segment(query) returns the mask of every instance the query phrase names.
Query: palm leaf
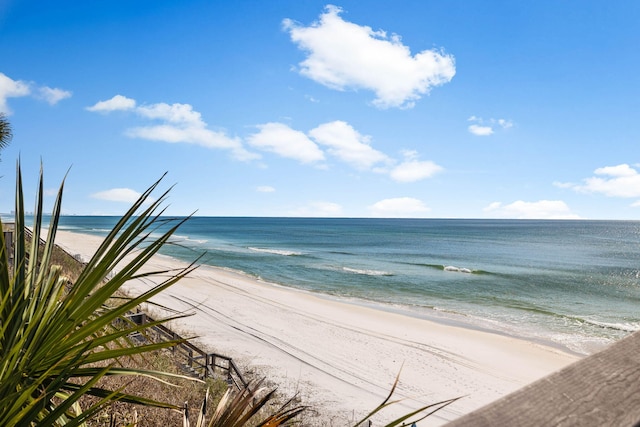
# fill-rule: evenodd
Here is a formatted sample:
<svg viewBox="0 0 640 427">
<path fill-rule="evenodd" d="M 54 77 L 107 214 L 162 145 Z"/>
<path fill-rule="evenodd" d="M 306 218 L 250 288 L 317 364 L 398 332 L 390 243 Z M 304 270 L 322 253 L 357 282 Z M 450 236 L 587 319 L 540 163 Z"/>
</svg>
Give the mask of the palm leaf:
<svg viewBox="0 0 640 427">
<path fill-rule="evenodd" d="M 410 423 L 416 423 L 424 419 L 443 408 L 460 399 L 460 397 L 450 399 L 431 404 L 425 405 L 386 424 L 385 427 L 407 426 Z M 388 407 L 402 401 L 402 399 L 395 400 L 391 400 L 399 382 L 401 372 L 399 372 L 395 380 L 389 393 L 382 403 L 375 408 L 353 426 L 353 427 L 357 427 L 362 425 L 373 416 Z M 408 420 L 415 416 L 423 414 L 420 418 L 409 421 Z M 424 414 L 428 409 L 432 409 L 429 413 Z"/>
<path fill-rule="evenodd" d="M 268 415 L 261 421 L 256 421 L 256 418 L 261 414 L 268 403 L 273 400 L 276 390 L 272 389 L 264 394 L 265 388 L 261 386 L 263 381 L 251 382 L 245 389 L 235 392 L 231 389 L 227 390 L 219 402 L 213 415 L 208 424 L 209 427 L 241 427 L 247 425 L 251 421 L 251 425 L 258 427 L 277 427 L 283 425 L 300 414 L 308 408 L 304 406 L 291 407 L 294 399 L 288 401 L 273 413 Z M 198 421 L 197 427 L 201 427 L 204 422 L 204 413 L 202 412 L 201 417 Z"/>
<path fill-rule="evenodd" d="M 10 124 L 6 118 L 5 114 L 0 113 L 0 149 L 6 148 L 9 144 L 12 138 L 12 132 Z"/>
<path fill-rule="evenodd" d="M 181 314 L 142 325 L 137 325 L 124 319 L 127 312 L 161 292 L 195 269 L 194 263 L 181 270 L 142 271 L 145 265 L 169 239 L 186 219 L 174 220 L 164 219 L 162 205 L 169 191 L 153 202 L 150 197 L 163 179 L 158 180 L 141 196 L 118 222 L 80 273 L 77 280 L 71 285 L 51 261 L 61 211 L 64 180 L 60 187 L 47 229 L 47 240 L 40 243 L 44 228 L 43 199 L 44 189 L 42 167 L 38 186 L 30 246 L 27 239 L 20 161 L 16 170 L 16 196 L 13 265 L 9 265 L 9 254 L 5 252 L 4 236 L 0 237 L 0 401 L 0 425 L 4 425 L 81 426 L 107 404 L 116 400 L 163 408 L 180 409 L 176 406 L 113 390 L 108 390 L 98 386 L 100 379 L 109 376 L 147 376 L 160 380 L 171 375 L 159 372 L 119 367 L 119 359 L 170 347 L 183 340 L 133 346 L 126 336 L 173 319 L 185 317 Z M 129 281 L 147 277 L 161 277 L 160 283 L 137 297 L 119 299 L 108 304 L 114 294 Z M 99 401 L 83 411 L 79 411 L 78 401 L 85 395 L 95 396 Z M 159 231 L 160 237 L 151 238 Z"/>
</svg>

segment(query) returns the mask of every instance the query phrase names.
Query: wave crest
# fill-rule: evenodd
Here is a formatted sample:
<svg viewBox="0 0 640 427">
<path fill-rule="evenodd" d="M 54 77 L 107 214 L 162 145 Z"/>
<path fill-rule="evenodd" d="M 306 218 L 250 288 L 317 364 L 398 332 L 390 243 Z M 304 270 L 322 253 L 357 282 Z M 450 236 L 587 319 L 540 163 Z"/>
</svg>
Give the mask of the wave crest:
<svg viewBox="0 0 640 427">
<path fill-rule="evenodd" d="M 444 271 L 455 272 L 465 273 L 469 274 L 474 272 L 470 269 L 463 267 L 450 266 L 452 265 L 448 266 L 444 266 L 443 269 Z"/>
<path fill-rule="evenodd" d="M 604 328 L 617 330 L 625 332 L 635 332 L 640 330 L 640 324 L 636 323 L 610 323 L 592 320 L 587 319 L 583 319 L 585 323 Z"/>
<path fill-rule="evenodd" d="M 277 249 L 266 248 L 248 247 L 249 250 L 257 252 L 266 253 L 277 255 L 286 256 L 299 256 L 303 255 L 303 253 L 294 251 Z"/>
<path fill-rule="evenodd" d="M 352 268 L 348 267 L 342 267 L 343 271 L 355 274 L 365 275 L 372 276 L 393 276 L 394 274 L 390 272 L 377 270 L 359 269 Z"/>
</svg>

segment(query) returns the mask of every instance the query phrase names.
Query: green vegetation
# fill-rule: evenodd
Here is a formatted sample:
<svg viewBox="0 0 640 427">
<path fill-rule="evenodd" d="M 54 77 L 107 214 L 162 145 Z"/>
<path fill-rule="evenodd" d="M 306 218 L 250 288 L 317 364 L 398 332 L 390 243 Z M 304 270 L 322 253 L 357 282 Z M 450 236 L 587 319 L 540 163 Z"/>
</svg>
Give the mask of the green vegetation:
<svg viewBox="0 0 640 427">
<path fill-rule="evenodd" d="M 135 426 L 139 416 L 137 409 L 131 410 L 131 404 L 140 405 L 142 424 L 178 425 L 168 420 L 166 411 L 159 418 L 141 410 L 145 408 L 163 408 L 184 414 L 179 420 L 180 425 L 189 425 L 185 400 L 178 403 L 166 403 L 178 396 L 192 402 L 201 400 L 206 390 L 213 389 L 216 394 L 222 394 L 222 382 L 211 381 L 189 389 L 188 385 L 203 382 L 179 374 L 167 349 L 183 341 L 177 340 L 143 344 L 131 342 L 128 338 L 133 333 L 145 334 L 152 326 L 184 317 L 180 315 L 139 325 L 128 320 L 126 314 L 182 278 L 195 268 L 195 263 L 181 270 L 142 271 L 143 266 L 162 247 L 185 220 L 173 220 L 162 217 L 161 205 L 166 198 L 167 191 L 153 202 L 150 197 L 161 181 L 154 183 L 119 221 L 87 263 L 81 266 L 72 257 L 55 248 L 54 242 L 60 215 L 64 182 L 60 187 L 48 227 L 46 242 L 41 239 L 43 228 L 43 177 L 41 171 L 32 232 L 27 234 L 20 165 L 18 163 L 13 246 L 9 257 L 3 233 L 0 237 L 0 426 L 114 426 L 118 419 Z M 275 396 L 273 390 L 265 394 L 263 388 L 254 383 L 250 388 L 235 394 L 228 388 L 217 406 L 206 399 L 201 411 L 200 424 L 204 426 L 204 409 L 215 410 L 208 426 L 278 426 L 298 415 L 304 407 L 288 408 L 290 402 L 275 410 L 267 406 Z M 153 277 L 163 277 L 160 283 L 140 296 L 126 297 L 118 291 L 127 281 Z M 141 390 L 156 397 L 152 398 L 142 396 Z"/>
<path fill-rule="evenodd" d="M 244 390 L 234 392 L 230 387 L 223 393 L 224 383 L 211 381 L 203 382 L 177 373 L 175 363 L 167 349 L 184 340 L 140 343 L 132 343 L 128 337 L 134 333 L 146 334 L 149 328 L 184 316 L 180 314 L 139 325 L 127 319 L 127 313 L 183 278 L 195 268 L 195 263 L 179 270 L 142 270 L 146 263 L 163 246 L 186 219 L 174 220 L 162 216 L 167 191 L 154 201 L 150 197 L 162 180 L 155 182 L 124 215 L 85 265 L 56 249 L 54 242 L 60 216 L 64 181 L 57 195 L 47 232 L 47 239 L 43 242 L 43 178 L 41 170 L 32 233 L 26 232 L 21 170 L 17 165 L 14 239 L 10 255 L 7 250 L 4 234 L 0 235 L 0 426 L 114 426 L 121 421 L 135 427 L 139 418 L 138 411 L 129 405 L 177 411 L 181 416 L 177 424 L 164 413 L 159 416 L 141 411 L 140 420 L 143 425 L 190 426 L 187 408 L 207 393 L 197 417 L 196 427 L 275 427 L 292 423 L 299 425 L 300 415 L 308 408 L 297 405 L 295 397 L 282 404 L 274 403 L 275 391 L 262 387 L 262 382 L 253 382 Z M 423 407 L 392 422 L 386 426 L 407 426 L 422 419 L 456 400 L 452 399 Z M 138 296 L 128 297 L 118 291 L 127 281 L 152 277 L 162 278 L 157 286 Z M 367 419 L 395 402 L 391 400 L 397 381 L 386 400 L 355 426 L 365 425 Z M 209 401 L 209 390 L 220 397 L 216 404 Z M 152 397 L 142 395 L 141 390 L 151 391 Z M 176 395 L 185 400 L 175 402 Z M 181 386 L 180 394 L 172 391 Z"/>
<path fill-rule="evenodd" d="M 438 402 L 433 404 L 429 404 L 419 408 L 392 421 L 385 425 L 385 427 L 403 427 L 411 425 L 423 420 L 432 414 L 440 410 L 458 400 L 460 398 L 454 398 Z M 353 426 L 354 427 L 365 426 L 368 419 L 374 415 L 382 411 L 389 406 L 399 403 L 402 400 L 391 400 L 399 381 L 400 374 L 399 373 L 388 395 L 385 400 L 367 415 Z"/>
<path fill-rule="evenodd" d="M 73 282 L 61 274 L 61 267 L 52 263 L 53 245 L 60 215 L 63 184 L 58 193 L 48 229 L 48 238 L 42 250 L 38 250 L 43 226 L 43 181 L 41 172 L 30 249 L 27 249 L 21 172 L 18 164 L 17 173 L 13 265 L 10 265 L 3 236 L 0 248 L 0 425 L 78 426 L 84 423 L 113 401 L 129 402 L 161 408 L 182 409 L 177 406 L 127 393 L 119 389 L 109 389 L 98 385 L 101 379 L 112 376 L 147 376 L 161 381 L 165 378 L 182 376 L 164 372 L 125 367 L 119 360 L 170 347 L 173 341 L 135 346 L 127 340 L 127 335 L 171 319 L 166 319 L 143 325 L 136 325 L 126 320 L 126 313 L 179 280 L 192 270 L 192 266 L 176 272 L 166 271 L 140 272 L 141 268 L 173 234 L 181 222 L 172 223 L 157 239 L 149 236 L 168 221 L 160 219 L 160 206 L 167 193 L 154 202 L 149 201 L 150 194 L 158 187 L 159 181 L 152 185 L 122 218 Z M 129 280 L 144 277 L 163 275 L 169 273 L 170 277 L 139 297 L 119 299 L 107 304 L 116 291 Z M 78 403 L 85 396 L 92 396 L 97 400 L 85 409 Z M 116 319 L 121 319 L 120 327 L 113 326 Z"/>
<path fill-rule="evenodd" d="M 3 113 L 0 113 L 0 150 L 6 148 L 9 144 L 12 138 L 12 130 L 10 124 Z"/>
<path fill-rule="evenodd" d="M 293 406 L 293 398 L 286 402 L 271 414 L 263 415 L 267 406 L 274 398 L 276 390 L 267 391 L 262 385 L 262 381 L 250 383 L 247 388 L 238 392 L 233 392 L 232 389 L 228 389 L 216 406 L 215 412 L 207 423 L 205 410 L 208 399 L 208 391 L 195 427 L 242 427 L 251 425 L 257 427 L 274 427 L 285 425 L 307 409 L 303 406 Z M 263 417 L 262 421 L 257 421 L 258 417 Z"/>
</svg>

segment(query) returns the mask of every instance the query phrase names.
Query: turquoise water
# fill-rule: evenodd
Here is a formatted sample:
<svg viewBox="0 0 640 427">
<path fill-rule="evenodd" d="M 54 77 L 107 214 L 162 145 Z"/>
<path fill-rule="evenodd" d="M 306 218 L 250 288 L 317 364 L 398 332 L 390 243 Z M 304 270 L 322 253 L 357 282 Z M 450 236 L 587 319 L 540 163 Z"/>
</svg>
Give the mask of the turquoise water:
<svg viewBox="0 0 640 427">
<path fill-rule="evenodd" d="M 188 221 L 177 233 L 176 244 L 167 246 L 165 254 L 188 261 L 205 252 L 202 263 L 233 269 L 267 281 L 411 315 L 467 325 L 559 345 L 582 354 L 588 354 L 640 328 L 640 221 L 578 221 L 391 219 L 253 218 L 216 218 L 196 217 Z M 62 229 L 104 235 L 118 218 L 69 216 L 62 219 Z"/>
</svg>

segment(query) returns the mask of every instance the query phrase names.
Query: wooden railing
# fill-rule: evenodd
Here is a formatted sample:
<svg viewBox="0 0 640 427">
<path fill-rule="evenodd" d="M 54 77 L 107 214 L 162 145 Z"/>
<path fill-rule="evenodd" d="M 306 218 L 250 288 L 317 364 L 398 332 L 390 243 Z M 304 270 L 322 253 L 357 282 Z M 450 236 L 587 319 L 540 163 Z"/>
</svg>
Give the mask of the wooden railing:
<svg viewBox="0 0 640 427">
<path fill-rule="evenodd" d="M 133 338 L 140 340 L 155 342 L 178 340 L 184 340 L 171 348 L 177 361 L 186 372 L 201 379 L 224 376 L 228 384 L 235 387 L 239 390 L 243 390 L 248 386 L 248 382 L 243 377 L 240 370 L 232 358 L 215 353 L 208 353 L 197 346 L 185 340 L 175 332 L 163 325 L 153 325 L 143 334 L 136 334 Z M 140 325 L 155 321 L 144 312 L 136 312 L 127 316 L 133 323 Z"/>
<path fill-rule="evenodd" d="M 4 249 L 10 266 L 12 266 L 13 262 L 13 246 L 14 224 L 12 223 L 7 224 L 3 223 L 3 231 L 2 229 L 4 239 L 5 247 Z"/>
</svg>

